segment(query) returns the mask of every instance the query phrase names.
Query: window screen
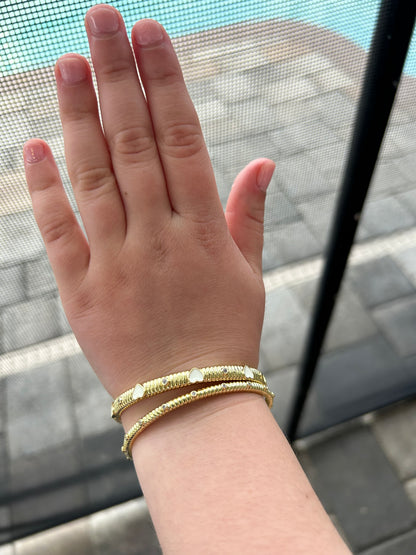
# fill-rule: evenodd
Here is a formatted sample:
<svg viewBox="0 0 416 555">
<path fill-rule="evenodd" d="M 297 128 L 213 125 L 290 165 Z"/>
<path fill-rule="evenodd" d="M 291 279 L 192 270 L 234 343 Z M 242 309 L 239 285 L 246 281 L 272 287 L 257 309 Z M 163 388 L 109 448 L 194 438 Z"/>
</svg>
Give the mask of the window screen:
<svg viewBox="0 0 416 555">
<path fill-rule="evenodd" d="M 314 289 L 321 272 L 323 256 L 346 159 L 379 1 L 333 0 L 176 0 L 112 1 L 125 20 L 128 32 L 138 19 L 149 17 L 162 23 L 174 41 L 190 93 L 199 115 L 224 206 L 235 175 L 253 158 L 270 157 L 278 166 L 267 194 L 263 261 L 267 298 L 260 367 L 272 380 L 296 375 L 308 323 Z M 25 181 L 21 145 L 30 137 L 41 137 L 51 146 L 73 209 L 80 218 L 66 170 L 64 150 L 53 72 L 54 62 L 62 54 L 75 51 L 90 59 L 83 19 L 92 2 L 83 0 L 3 0 L 0 5 L 0 338 L 0 542 L 5 542 L 140 495 L 136 474 L 121 454 L 122 430 L 109 418 L 111 401 L 79 349 L 64 314 L 40 234 L 36 226 Z M 398 360 L 415 361 L 414 343 L 392 333 L 386 303 L 406 298 L 415 310 L 416 136 L 416 58 L 413 40 L 399 93 L 357 240 L 357 258 L 346 286 L 345 299 L 326 345 L 328 356 L 340 355 L 371 337 L 381 341 Z M 369 300 L 362 291 L 372 290 L 370 260 L 399 274 L 401 285 L 393 297 L 387 286 Z M 275 415 L 279 420 L 288 406 L 283 394 Z M 368 358 L 382 351 L 368 347 Z M 368 409 L 366 398 L 360 400 L 360 410 Z M 407 322 L 416 327 L 410 312 Z"/>
</svg>

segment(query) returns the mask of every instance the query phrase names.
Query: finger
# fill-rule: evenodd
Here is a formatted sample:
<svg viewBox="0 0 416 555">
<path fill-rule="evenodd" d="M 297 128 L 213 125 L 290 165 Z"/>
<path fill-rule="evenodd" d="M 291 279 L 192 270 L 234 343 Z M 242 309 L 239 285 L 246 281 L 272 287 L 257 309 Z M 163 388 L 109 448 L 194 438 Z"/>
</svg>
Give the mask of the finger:
<svg viewBox="0 0 416 555">
<path fill-rule="evenodd" d="M 146 228 L 154 223 L 156 218 L 171 215 L 171 208 L 165 184 L 165 180 L 153 134 L 152 123 L 138 77 L 134 59 L 121 15 L 113 7 L 100 5 L 90 9 L 86 16 L 86 24 L 92 59 L 97 79 L 101 112 L 106 139 L 110 149 L 114 172 L 118 182 L 126 208 L 128 226 L 141 221 Z"/>
<path fill-rule="evenodd" d="M 255 272 L 261 274 L 262 270 L 262 258 L 264 211 L 266 191 L 275 168 L 274 162 L 267 159 L 258 159 L 253 161 L 240 172 L 235 180 L 228 199 L 225 215 L 229 230 L 236 244 Z"/>
<path fill-rule="evenodd" d="M 98 253 L 104 251 L 112 253 L 125 239 L 126 224 L 124 208 L 112 169 L 111 160 L 100 124 L 96 97 L 92 81 L 90 68 L 86 59 L 76 54 L 70 54 L 61 57 L 57 62 L 55 69 L 60 113 L 62 123 L 68 172 L 92 251 Z"/>
<path fill-rule="evenodd" d="M 173 209 L 182 214 L 189 214 L 198 219 L 206 220 L 223 216 L 212 167 L 197 115 L 185 85 L 179 63 L 168 35 L 161 25 L 152 20 L 143 20 L 135 24 L 132 31 L 132 42 L 141 78 L 146 94 L 154 131 Z"/>
<path fill-rule="evenodd" d="M 24 158 L 26 178 L 32 202 L 34 214 L 45 245 L 47 252 L 62 298 L 76 291 L 83 279 L 88 269 L 90 253 L 87 241 L 78 223 L 62 185 L 58 170 L 49 147 L 43 140 L 33 139 L 24 144 Z"/>
</svg>

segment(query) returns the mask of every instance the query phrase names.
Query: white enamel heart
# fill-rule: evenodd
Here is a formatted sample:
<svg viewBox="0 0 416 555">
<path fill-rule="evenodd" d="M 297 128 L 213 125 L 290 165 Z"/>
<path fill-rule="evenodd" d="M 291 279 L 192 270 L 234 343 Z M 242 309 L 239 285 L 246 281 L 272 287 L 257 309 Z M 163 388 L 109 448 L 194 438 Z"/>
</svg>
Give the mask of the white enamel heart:
<svg viewBox="0 0 416 555">
<path fill-rule="evenodd" d="M 134 389 L 132 396 L 132 399 L 135 400 L 143 397 L 144 393 L 144 388 L 141 384 L 137 384 Z"/>
<path fill-rule="evenodd" d="M 189 382 L 191 383 L 202 382 L 204 379 L 204 377 L 201 371 L 197 368 L 194 368 L 190 371 L 189 376 Z"/>
<path fill-rule="evenodd" d="M 249 368 L 246 364 L 244 367 L 244 372 L 246 377 L 249 378 L 254 378 L 254 374 L 251 368 Z"/>
</svg>

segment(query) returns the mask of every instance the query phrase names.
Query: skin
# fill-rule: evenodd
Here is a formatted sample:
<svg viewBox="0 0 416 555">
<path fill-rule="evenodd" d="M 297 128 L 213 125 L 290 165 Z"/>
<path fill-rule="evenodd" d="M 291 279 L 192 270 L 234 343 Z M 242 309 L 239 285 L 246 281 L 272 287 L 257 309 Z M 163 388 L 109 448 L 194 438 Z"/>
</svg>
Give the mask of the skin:
<svg viewBox="0 0 416 555">
<path fill-rule="evenodd" d="M 80 346 L 104 387 L 114 398 L 136 384 L 177 371 L 223 363 L 257 366 L 265 297 L 261 268 L 265 191 L 275 168 L 274 162 L 264 158 L 252 161 L 235 179 L 224 214 L 195 108 L 188 94 L 174 49 L 164 28 L 153 20 L 139 20 L 131 30 L 132 50 L 120 13 L 109 5 L 99 5 L 88 10 L 85 22 L 99 92 L 99 107 L 87 59 L 75 53 L 66 54 L 57 61 L 55 72 L 68 172 L 86 232 L 86 238 L 68 202 L 50 147 L 41 139 L 30 139 L 24 146 L 25 172 L 35 215 L 59 289 L 66 315 Z M 319 553 L 310 546 L 321 547 L 316 539 L 316 529 L 330 553 L 348 553 L 329 520 L 262 398 L 246 392 L 201 401 L 168 415 L 144 432 L 133 445 L 133 459 L 164 553 L 218 553 L 219 546 L 227 553 L 242 553 L 249 545 L 246 522 L 239 497 L 251 479 L 255 518 L 265 531 L 262 545 L 256 545 L 256 552 L 270 553 L 270 547 L 281 544 L 286 552 Z M 235 473 L 230 476 L 217 461 L 240 461 L 243 454 L 247 463 L 255 466 L 259 456 L 265 461 L 263 480 L 251 475 L 242 483 Z M 179 393 L 174 391 L 144 401 L 123 413 L 123 424 L 126 430 L 143 414 Z M 195 487 L 188 487 L 191 460 L 203 456 L 203 480 L 195 480 Z M 234 515 L 233 532 L 218 521 L 219 498 L 226 513 Z M 186 518 L 191 508 L 203 517 L 197 527 Z M 168 502 L 162 493 L 171 490 Z M 97 32 L 99 22 L 107 31 Z M 140 85 L 136 63 L 146 96 Z M 211 529 L 218 530 L 215 542 Z M 193 439 L 186 446 L 183 437 Z"/>
</svg>

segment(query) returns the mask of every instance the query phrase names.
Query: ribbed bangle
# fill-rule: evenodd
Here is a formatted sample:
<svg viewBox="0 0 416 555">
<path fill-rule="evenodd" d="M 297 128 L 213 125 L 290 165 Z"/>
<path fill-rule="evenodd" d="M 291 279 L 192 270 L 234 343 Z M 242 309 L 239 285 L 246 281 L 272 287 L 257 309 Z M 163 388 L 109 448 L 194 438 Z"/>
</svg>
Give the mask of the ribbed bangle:
<svg viewBox="0 0 416 555">
<path fill-rule="evenodd" d="M 131 451 L 133 442 L 144 429 L 164 415 L 182 406 L 201 399 L 216 395 L 242 391 L 252 392 L 263 395 L 270 409 L 273 405 L 274 393 L 271 392 L 266 385 L 257 382 L 245 381 L 224 383 L 193 391 L 167 402 L 153 410 L 140 419 L 125 435 L 123 445 L 121 449 L 127 459 L 131 460 L 132 456 Z"/>
<path fill-rule="evenodd" d="M 111 415 L 113 419 L 119 422 L 121 414 L 128 408 L 143 399 L 148 398 L 163 392 L 203 382 L 225 381 L 252 381 L 266 384 L 266 380 L 263 374 L 259 371 L 246 365 L 242 366 L 232 365 L 224 365 L 199 368 L 194 367 L 190 370 L 172 374 L 146 382 L 142 384 L 139 383 L 116 398 L 112 404 L 112 411 Z"/>
</svg>

